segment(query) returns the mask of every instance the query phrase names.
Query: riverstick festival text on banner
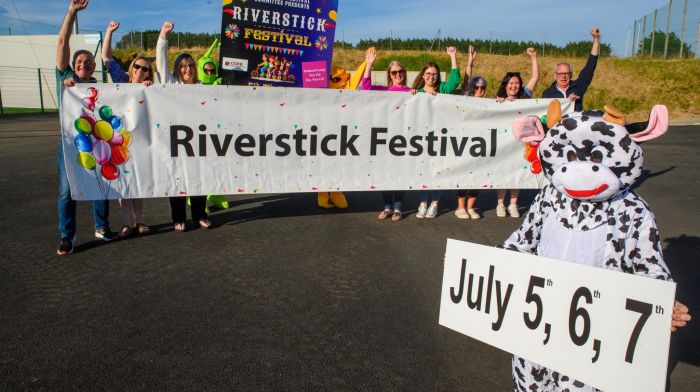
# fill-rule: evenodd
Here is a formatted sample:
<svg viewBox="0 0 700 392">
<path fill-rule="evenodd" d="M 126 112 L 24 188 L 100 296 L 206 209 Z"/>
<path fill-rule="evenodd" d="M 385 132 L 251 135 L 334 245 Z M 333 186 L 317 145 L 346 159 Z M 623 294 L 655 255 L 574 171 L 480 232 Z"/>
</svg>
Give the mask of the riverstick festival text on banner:
<svg viewBox="0 0 700 392">
<path fill-rule="evenodd" d="M 498 103 L 494 100 L 459 96 L 317 89 L 262 88 L 238 86 L 131 85 L 117 84 L 64 89 L 61 117 L 64 155 L 73 197 L 78 200 L 133 198 L 218 194 L 388 190 L 538 188 L 543 181 L 529 171 L 529 163 L 523 157 L 523 145 L 514 139 L 510 131 L 513 119 L 520 116 L 545 114 L 549 99 L 537 99 Z M 573 108 L 569 100 L 562 100 L 565 113 Z"/>
<path fill-rule="evenodd" d="M 608 392 L 623 391 L 664 391 L 675 291 L 675 283 L 589 266 L 449 239 L 446 250 L 439 324 Z"/>
</svg>

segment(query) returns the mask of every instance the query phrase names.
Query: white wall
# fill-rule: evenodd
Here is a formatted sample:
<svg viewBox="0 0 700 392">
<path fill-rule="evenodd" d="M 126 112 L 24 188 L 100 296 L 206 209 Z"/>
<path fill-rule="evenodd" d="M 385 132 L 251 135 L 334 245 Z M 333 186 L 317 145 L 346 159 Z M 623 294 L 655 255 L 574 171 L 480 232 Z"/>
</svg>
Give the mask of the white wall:
<svg viewBox="0 0 700 392">
<path fill-rule="evenodd" d="M 56 109 L 56 96 L 55 67 L 58 35 L 32 35 L 30 36 L 0 36 L 0 92 L 3 107 L 40 108 L 40 99 L 39 80 L 41 79 L 41 85 L 44 107 L 48 109 Z M 100 34 L 81 34 L 72 36 L 70 42 L 71 54 L 78 50 L 87 50 L 95 53 L 100 38 Z M 102 64 L 99 56 L 97 56 L 97 70 L 102 71 Z M 41 78 L 37 69 L 41 68 Z M 99 80 L 99 75 L 95 75 Z"/>
</svg>

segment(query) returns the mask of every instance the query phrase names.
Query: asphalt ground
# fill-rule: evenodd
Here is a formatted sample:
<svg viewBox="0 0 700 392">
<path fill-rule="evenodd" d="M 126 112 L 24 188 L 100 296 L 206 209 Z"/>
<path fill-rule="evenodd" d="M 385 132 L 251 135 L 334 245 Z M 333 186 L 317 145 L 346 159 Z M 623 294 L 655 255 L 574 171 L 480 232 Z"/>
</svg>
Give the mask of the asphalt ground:
<svg viewBox="0 0 700 392">
<path fill-rule="evenodd" d="M 481 191 L 477 205 L 485 217 L 480 220 L 457 220 L 452 212 L 456 204 L 455 192 L 444 192 L 440 216 L 432 220 L 415 219 L 416 194 L 407 194 L 406 206 L 412 214 L 397 223 L 375 219 L 382 203 L 380 193 L 348 193 L 349 210 L 318 210 L 314 194 L 288 194 L 231 196 L 232 208 L 209 215 L 216 228 L 173 232 L 167 199 L 146 199 L 143 220 L 153 228 L 152 235 L 106 244 L 94 238 L 90 204 L 78 203 L 78 246 L 71 256 L 57 257 L 57 155 L 59 127 L 57 115 L 0 117 L 0 261 L 0 390 L 213 390 L 454 391 L 507 391 L 511 389 L 510 354 L 438 325 L 443 256 L 447 237 L 488 245 L 500 244 L 519 224 L 519 219 L 495 217 L 495 191 Z M 637 189 L 655 211 L 667 261 L 678 284 L 678 298 L 689 305 L 697 320 L 673 335 L 670 365 L 672 391 L 696 391 L 700 381 L 700 276 L 697 260 L 700 249 L 699 168 L 700 126 L 673 126 L 664 137 L 644 144 L 647 174 Z M 115 201 L 111 206 L 111 229 L 118 230 L 123 219 Z M 521 206 L 534 198 L 534 191 L 524 191 Z"/>
</svg>

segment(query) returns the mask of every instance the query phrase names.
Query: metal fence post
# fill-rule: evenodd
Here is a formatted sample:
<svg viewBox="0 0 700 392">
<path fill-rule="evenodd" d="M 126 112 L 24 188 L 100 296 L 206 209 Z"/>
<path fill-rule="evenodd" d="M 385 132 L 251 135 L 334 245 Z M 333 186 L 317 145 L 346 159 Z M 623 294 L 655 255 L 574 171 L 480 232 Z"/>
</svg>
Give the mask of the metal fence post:
<svg viewBox="0 0 700 392">
<path fill-rule="evenodd" d="M 632 50 L 630 58 L 631 57 L 636 57 L 637 35 L 637 21 L 635 18 L 634 25 L 633 33 L 632 46 Z"/>
<path fill-rule="evenodd" d="M 664 59 L 667 59 L 668 53 L 669 34 L 670 24 L 670 18 L 672 7 L 673 0 L 669 0 L 669 7 L 667 15 L 666 27 L 665 34 L 664 55 Z"/>
<path fill-rule="evenodd" d="M 658 9 L 655 9 L 654 14 L 653 25 L 651 37 L 651 39 L 650 58 L 653 58 L 654 49 L 655 41 L 655 35 L 656 27 L 657 13 Z"/>
<path fill-rule="evenodd" d="M 684 0 L 684 7 L 682 21 L 682 25 L 680 41 L 680 49 L 679 58 L 683 59 L 684 44 L 685 44 L 684 40 L 685 38 L 686 26 L 687 4 L 688 0 Z"/>
<path fill-rule="evenodd" d="M 646 40 L 646 22 L 647 16 L 645 15 L 643 19 L 642 26 L 642 31 L 641 35 L 642 37 L 642 41 L 641 52 L 640 57 L 644 57 L 645 46 Z"/>
<path fill-rule="evenodd" d="M 40 98 L 40 104 L 41 112 L 44 113 L 43 94 L 42 84 L 41 79 L 41 69 L 37 67 L 38 83 Z"/>
</svg>

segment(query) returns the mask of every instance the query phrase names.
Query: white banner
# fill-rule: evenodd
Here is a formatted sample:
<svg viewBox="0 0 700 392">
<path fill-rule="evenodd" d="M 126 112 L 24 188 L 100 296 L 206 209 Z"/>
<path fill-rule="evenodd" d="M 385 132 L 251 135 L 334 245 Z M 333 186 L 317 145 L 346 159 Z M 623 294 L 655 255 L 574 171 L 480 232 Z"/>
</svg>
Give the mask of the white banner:
<svg viewBox="0 0 700 392">
<path fill-rule="evenodd" d="M 675 283 L 658 280 L 459 241 L 448 239 L 446 252 L 439 324 L 557 371 L 570 377 L 608 392 L 623 391 L 664 391 L 670 338 L 671 318 L 675 292 Z"/>
<path fill-rule="evenodd" d="M 439 94 L 435 96 L 392 92 L 214 86 L 155 85 L 147 88 L 140 85 L 115 84 L 95 86 L 82 85 L 64 90 L 61 116 L 64 155 L 73 197 L 78 200 L 156 197 L 183 195 L 341 191 L 440 189 L 537 188 L 539 184 L 522 155 L 524 146 L 515 140 L 509 130 L 516 116 L 543 115 L 550 100 L 537 99 L 498 103 L 493 100 Z M 562 100 L 565 113 L 574 108 L 568 100 Z"/>
</svg>

